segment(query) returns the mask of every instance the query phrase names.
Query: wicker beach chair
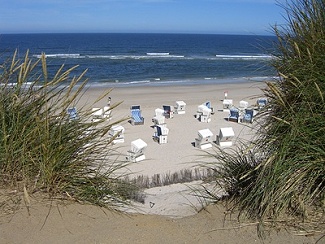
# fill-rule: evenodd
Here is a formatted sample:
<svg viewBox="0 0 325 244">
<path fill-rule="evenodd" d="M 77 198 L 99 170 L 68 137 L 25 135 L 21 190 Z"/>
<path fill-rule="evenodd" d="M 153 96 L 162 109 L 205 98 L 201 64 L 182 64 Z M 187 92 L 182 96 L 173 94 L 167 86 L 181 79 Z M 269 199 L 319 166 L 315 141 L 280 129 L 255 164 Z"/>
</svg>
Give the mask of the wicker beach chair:
<svg viewBox="0 0 325 244">
<path fill-rule="evenodd" d="M 131 113 L 131 121 L 130 121 L 132 125 L 143 125 L 144 123 L 144 117 L 142 117 L 141 112 L 141 110 L 140 105 L 132 105 L 130 109 Z"/>
</svg>

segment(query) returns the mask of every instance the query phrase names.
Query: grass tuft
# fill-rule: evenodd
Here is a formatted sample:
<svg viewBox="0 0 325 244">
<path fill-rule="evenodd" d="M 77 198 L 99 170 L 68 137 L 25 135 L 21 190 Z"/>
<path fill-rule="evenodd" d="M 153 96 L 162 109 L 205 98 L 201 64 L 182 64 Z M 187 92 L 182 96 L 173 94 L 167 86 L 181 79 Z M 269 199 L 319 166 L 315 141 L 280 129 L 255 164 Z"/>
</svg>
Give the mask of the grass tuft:
<svg viewBox="0 0 325 244">
<path fill-rule="evenodd" d="M 28 206 L 30 195 L 36 192 L 48 193 L 50 197 L 70 199 L 80 202 L 85 202 L 110 208 L 128 203 L 128 200 L 137 188 L 114 174 L 117 169 L 126 166 L 121 162 L 116 162 L 110 159 L 112 155 L 116 154 L 112 145 L 112 139 L 108 135 L 110 128 L 124 120 L 112 122 L 103 119 L 95 124 L 90 119 L 92 103 L 87 107 L 82 107 L 78 102 L 85 92 L 88 80 L 84 78 L 85 71 L 78 76 L 72 76 L 72 72 L 76 72 L 78 66 L 66 68 L 63 64 L 54 74 L 48 72 L 44 53 L 39 59 L 31 60 L 27 52 L 23 59 L 19 60 L 15 52 L 12 59 L 1 66 L 0 77 L 0 186 L 6 188 L 13 188 L 24 193 L 24 200 Z M 71 107 L 77 107 L 79 119 L 75 120 L 70 120 L 66 110 Z M 108 90 L 102 94 L 101 99 L 106 98 L 111 90 Z M 111 106 L 112 110 L 119 104 Z"/>
</svg>

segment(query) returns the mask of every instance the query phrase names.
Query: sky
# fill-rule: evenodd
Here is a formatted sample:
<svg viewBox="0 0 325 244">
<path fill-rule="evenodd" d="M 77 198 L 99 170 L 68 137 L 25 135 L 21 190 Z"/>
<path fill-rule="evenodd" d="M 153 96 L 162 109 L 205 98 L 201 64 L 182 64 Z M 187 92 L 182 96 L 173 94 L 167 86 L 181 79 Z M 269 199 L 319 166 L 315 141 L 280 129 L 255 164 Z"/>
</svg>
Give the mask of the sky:
<svg viewBox="0 0 325 244">
<path fill-rule="evenodd" d="M 0 0 L 0 34 L 17 33 L 184 33 L 207 34 L 267 34 L 272 34 L 271 26 L 284 24 L 284 9 L 278 5 L 286 1 L 270 0 Z"/>
</svg>

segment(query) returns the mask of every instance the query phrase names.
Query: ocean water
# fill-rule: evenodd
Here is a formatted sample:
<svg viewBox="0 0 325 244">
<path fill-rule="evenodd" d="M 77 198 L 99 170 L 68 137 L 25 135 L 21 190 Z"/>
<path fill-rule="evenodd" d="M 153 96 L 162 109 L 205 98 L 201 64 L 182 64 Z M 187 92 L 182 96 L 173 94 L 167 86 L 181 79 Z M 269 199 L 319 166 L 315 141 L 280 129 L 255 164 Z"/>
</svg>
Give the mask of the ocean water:
<svg viewBox="0 0 325 244">
<path fill-rule="evenodd" d="M 277 72 L 269 65 L 272 59 L 273 47 L 276 40 L 275 36 L 237 35 L 178 34 L 0 34 L 0 62 L 2 63 L 14 54 L 14 50 L 18 49 L 18 56 L 22 59 L 28 49 L 32 58 L 38 58 L 42 52 L 46 54 L 49 72 L 52 76 L 63 63 L 66 69 L 79 64 L 75 74 L 80 74 L 83 70 L 88 69 L 86 76 L 92 86 L 99 86 L 164 85 L 232 82 L 261 81 L 274 77 Z"/>
</svg>

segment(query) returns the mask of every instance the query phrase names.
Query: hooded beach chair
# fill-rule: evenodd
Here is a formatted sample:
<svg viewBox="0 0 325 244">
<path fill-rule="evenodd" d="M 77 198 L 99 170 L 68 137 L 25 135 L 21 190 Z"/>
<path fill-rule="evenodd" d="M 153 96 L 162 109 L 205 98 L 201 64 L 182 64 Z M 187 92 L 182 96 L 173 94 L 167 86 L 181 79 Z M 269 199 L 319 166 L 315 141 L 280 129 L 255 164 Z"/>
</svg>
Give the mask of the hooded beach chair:
<svg viewBox="0 0 325 244">
<path fill-rule="evenodd" d="M 98 122 L 103 119 L 103 109 L 99 108 L 92 108 L 92 115 L 91 113 L 92 118 L 92 122 Z"/>
<path fill-rule="evenodd" d="M 68 113 L 69 120 L 73 121 L 74 120 L 78 120 L 79 118 L 76 107 L 71 107 L 73 108 L 68 108 L 67 111 L 67 115 Z"/>
<path fill-rule="evenodd" d="M 264 108 L 267 104 L 267 98 L 259 98 L 258 100 L 257 98 L 257 103 L 258 109 L 260 109 Z"/>
<path fill-rule="evenodd" d="M 131 115 L 131 124 L 134 125 L 143 125 L 144 123 L 144 119 L 141 114 L 141 112 L 140 105 L 134 105 L 130 107 Z"/>
<path fill-rule="evenodd" d="M 183 101 L 176 101 L 175 113 L 180 114 L 185 114 L 186 103 Z"/>
<path fill-rule="evenodd" d="M 119 125 L 113 125 L 110 130 L 109 132 L 109 136 L 113 139 L 113 144 L 122 143 L 124 143 L 124 132 L 125 130 L 123 126 Z"/>
<path fill-rule="evenodd" d="M 141 161 L 145 159 L 144 151 L 147 146 L 147 145 L 142 139 L 138 139 L 131 142 L 131 150 L 128 151 L 127 157 L 126 157 L 128 161 L 133 162 L 137 162 Z"/>
<path fill-rule="evenodd" d="M 239 109 L 243 110 L 247 108 L 249 104 L 248 103 L 247 101 L 241 100 L 239 103 Z"/>
<path fill-rule="evenodd" d="M 220 128 L 219 133 L 217 136 L 216 140 L 220 147 L 228 147 L 232 146 L 232 139 L 234 138 L 234 134 L 235 135 L 232 127 L 226 127 L 224 128 Z"/>
<path fill-rule="evenodd" d="M 164 114 L 165 118 L 173 118 L 174 110 L 173 106 L 167 105 L 163 105 Z"/>
<path fill-rule="evenodd" d="M 239 110 L 237 108 L 233 107 L 231 108 L 230 108 L 229 112 L 228 121 L 240 122 L 240 117 Z"/>
<path fill-rule="evenodd" d="M 152 119 L 152 121 L 154 124 L 154 126 L 159 125 L 163 125 L 165 124 L 165 120 L 164 111 L 163 109 L 158 108 L 156 109 L 155 110 L 155 115 Z"/>
<path fill-rule="evenodd" d="M 203 104 L 210 109 L 211 109 L 211 114 L 214 114 L 214 110 L 212 106 L 210 101 L 208 101 Z"/>
<path fill-rule="evenodd" d="M 159 144 L 163 144 L 167 143 L 167 138 L 169 131 L 169 129 L 165 126 L 159 125 L 158 124 L 155 128 L 156 131 L 154 132 L 153 139 L 159 143 Z"/>
<path fill-rule="evenodd" d="M 199 137 L 195 138 L 195 147 L 202 149 L 207 149 L 212 147 L 212 141 L 213 133 L 208 129 L 203 129 L 198 131 L 198 136 Z"/>
<path fill-rule="evenodd" d="M 202 104 L 200 105 L 199 105 L 197 110 L 196 117 L 200 122 L 208 123 L 211 122 L 211 109 L 206 106 L 207 105 Z"/>
<path fill-rule="evenodd" d="M 231 99 L 224 99 L 223 102 L 223 111 L 229 111 L 229 110 L 233 105 L 233 100 Z"/>
<path fill-rule="evenodd" d="M 252 123 L 253 121 L 254 113 L 254 109 L 252 108 L 247 108 L 246 107 L 245 112 L 243 116 L 242 121 L 248 123 Z"/>
</svg>

